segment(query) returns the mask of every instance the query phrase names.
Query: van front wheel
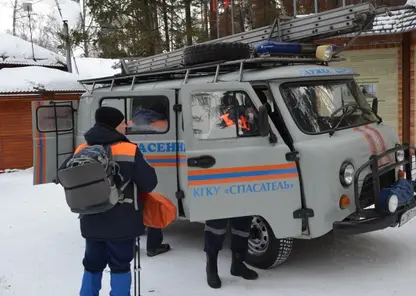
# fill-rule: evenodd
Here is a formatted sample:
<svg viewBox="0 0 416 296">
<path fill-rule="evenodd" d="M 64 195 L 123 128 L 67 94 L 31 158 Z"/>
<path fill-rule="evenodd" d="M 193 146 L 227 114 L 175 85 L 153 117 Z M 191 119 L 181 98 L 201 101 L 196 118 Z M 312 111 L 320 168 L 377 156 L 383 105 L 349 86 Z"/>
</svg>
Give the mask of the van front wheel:
<svg viewBox="0 0 416 296">
<path fill-rule="evenodd" d="M 265 219 L 259 216 L 253 216 L 248 246 L 248 253 L 245 261 L 251 266 L 262 269 L 269 269 L 277 266 L 285 262 L 289 257 L 291 253 L 293 245 L 293 238 L 276 239 L 272 229 Z"/>
</svg>

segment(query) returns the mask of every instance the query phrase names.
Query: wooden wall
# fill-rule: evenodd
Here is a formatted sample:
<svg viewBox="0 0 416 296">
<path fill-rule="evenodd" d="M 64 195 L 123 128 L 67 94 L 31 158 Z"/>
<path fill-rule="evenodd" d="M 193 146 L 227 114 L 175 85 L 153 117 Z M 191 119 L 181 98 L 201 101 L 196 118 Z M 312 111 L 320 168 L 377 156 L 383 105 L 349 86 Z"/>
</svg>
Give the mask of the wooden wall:
<svg viewBox="0 0 416 296">
<path fill-rule="evenodd" d="M 22 95 L 0 96 L 0 170 L 7 169 L 23 169 L 32 167 L 33 163 L 32 119 L 31 102 L 39 100 L 70 100 L 79 99 L 81 93 L 71 94 Z"/>
</svg>

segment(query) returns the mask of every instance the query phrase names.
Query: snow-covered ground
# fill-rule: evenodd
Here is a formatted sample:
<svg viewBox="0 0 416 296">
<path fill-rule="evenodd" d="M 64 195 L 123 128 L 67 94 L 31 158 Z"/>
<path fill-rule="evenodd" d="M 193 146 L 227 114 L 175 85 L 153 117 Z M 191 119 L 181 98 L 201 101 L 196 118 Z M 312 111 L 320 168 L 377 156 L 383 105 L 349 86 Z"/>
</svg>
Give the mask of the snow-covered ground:
<svg viewBox="0 0 416 296">
<path fill-rule="evenodd" d="M 229 272 L 230 252 L 226 248 L 220 255 L 220 273 L 224 283 L 222 289 L 214 291 L 206 286 L 203 246 L 203 225 L 182 222 L 174 224 L 165 231 L 165 240 L 171 244 L 174 249 L 170 252 L 150 259 L 144 253 L 145 237 L 141 244 L 142 252 L 142 295 L 187 295 L 191 296 L 226 295 L 329 295 L 333 296 L 354 295 L 360 296 L 405 295 L 413 294 L 413 283 L 416 272 L 416 219 L 401 228 L 387 230 L 358 236 L 334 238 L 331 234 L 317 240 L 296 242 L 291 260 L 274 270 L 259 271 L 261 279 L 251 282 L 231 276 Z M 77 296 L 82 272 L 83 240 L 80 236 L 76 215 L 70 213 L 65 203 L 62 187 L 55 185 L 46 185 L 32 186 L 32 170 L 0 174 L 0 296 L 18 295 L 49 296 Z M 102 295 L 108 295 L 109 287 L 109 272 L 104 275 Z"/>
</svg>

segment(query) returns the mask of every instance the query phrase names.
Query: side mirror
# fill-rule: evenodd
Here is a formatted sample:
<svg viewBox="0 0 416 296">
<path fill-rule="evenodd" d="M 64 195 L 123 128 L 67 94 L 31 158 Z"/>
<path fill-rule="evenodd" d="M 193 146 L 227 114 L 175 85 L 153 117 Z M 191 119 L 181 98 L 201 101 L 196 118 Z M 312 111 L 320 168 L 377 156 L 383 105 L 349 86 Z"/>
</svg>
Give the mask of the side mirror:
<svg viewBox="0 0 416 296">
<path fill-rule="evenodd" d="M 372 107 L 371 107 L 373 112 L 377 115 L 378 113 L 378 98 L 376 97 L 374 97 L 372 101 Z"/>
<path fill-rule="evenodd" d="M 269 135 L 270 133 L 270 129 L 268 117 L 268 113 L 266 107 L 263 105 L 259 107 L 258 124 L 258 125 L 260 136 L 265 137 Z"/>
</svg>

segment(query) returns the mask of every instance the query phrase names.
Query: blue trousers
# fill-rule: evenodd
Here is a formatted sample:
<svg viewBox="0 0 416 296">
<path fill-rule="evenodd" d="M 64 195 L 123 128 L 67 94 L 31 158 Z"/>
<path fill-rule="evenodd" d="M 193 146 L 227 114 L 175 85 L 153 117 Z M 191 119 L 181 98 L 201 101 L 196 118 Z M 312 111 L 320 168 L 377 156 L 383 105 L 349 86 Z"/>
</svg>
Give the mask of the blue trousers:
<svg viewBox="0 0 416 296">
<path fill-rule="evenodd" d="M 162 244 L 163 240 L 163 234 L 161 229 L 147 227 L 147 250 L 149 250 L 157 248 Z"/>
<path fill-rule="evenodd" d="M 85 270 L 94 273 L 103 271 L 106 267 L 108 265 L 112 273 L 124 273 L 130 271 L 130 263 L 134 257 L 135 239 L 107 241 L 99 241 L 86 239 L 86 248 L 83 263 Z"/>
</svg>

